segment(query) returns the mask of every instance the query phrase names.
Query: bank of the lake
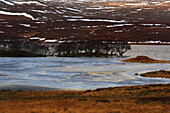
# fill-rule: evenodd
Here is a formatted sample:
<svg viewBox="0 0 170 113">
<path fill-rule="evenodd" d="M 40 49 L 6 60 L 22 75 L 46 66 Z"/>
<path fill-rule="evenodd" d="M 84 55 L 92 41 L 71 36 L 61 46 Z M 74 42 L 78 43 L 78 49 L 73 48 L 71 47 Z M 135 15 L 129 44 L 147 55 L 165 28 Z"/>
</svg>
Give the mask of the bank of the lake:
<svg viewBox="0 0 170 113">
<path fill-rule="evenodd" d="M 43 55 L 37 54 L 35 53 L 31 53 L 26 51 L 16 50 L 0 50 L 0 57 L 43 57 Z"/>
<path fill-rule="evenodd" d="M 134 75 L 139 75 L 143 77 L 157 78 L 170 78 L 170 71 L 160 70 L 158 71 L 153 71 L 139 74 L 137 73 Z"/>
</svg>

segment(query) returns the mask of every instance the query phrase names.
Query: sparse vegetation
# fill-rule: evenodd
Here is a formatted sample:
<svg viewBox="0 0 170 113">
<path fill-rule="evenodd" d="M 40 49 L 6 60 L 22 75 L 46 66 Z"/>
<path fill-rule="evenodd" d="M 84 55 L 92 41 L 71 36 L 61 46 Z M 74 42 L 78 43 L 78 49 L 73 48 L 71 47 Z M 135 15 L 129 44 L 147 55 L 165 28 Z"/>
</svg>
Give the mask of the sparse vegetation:
<svg viewBox="0 0 170 113">
<path fill-rule="evenodd" d="M 81 91 L 47 91 L 49 92 L 44 91 L 28 92 L 30 91 L 25 92 L 21 91 L 12 92 L 14 91 L 0 91 L 0 111 L 5 113 L 10 112 L 8 113 L 14 112 L 21 113 L 25 112 L 30 113 L 34 112 L 39 113 L 45 113 L 49 112 L 58 113 L 71 113 L 75 112 L 88 113 L 94 112 L 101 113 L 120 112 L 118 113 L 127 112 L 132 113 L 143 112 L 147 113 L 156 112 L 161 112 L 166 113 L 170 112 L 169 108 L 170 106 L 170 84 L 166 84 L 162 85 L 158 84 L 160 85 L 153 85 L 135 86 L 131 86 L 111 88 L 104 88 L 95 90 Z"/>
<path fill-rule="evenodd" d="M 114 56 L 112 55 L 122 56 L 126 51 L 131 49 L 130 45 L 128 45 L 127 41 L 121 41 L 105 40 L 73 40 L 71 41 L 60 43 L 56 46 L 56 50 L 57 56 Z"/>
<path fill-rule="evenodd" d="M 157 60 L 150 58 L 146 56 L 136 56 L 138 57 L 127 59 L 121 61 L 126 62 L 131 62 L 134 63 L 132 62 L 137 63 L 170 63 L 170 61 L 162 60 Z"/>
<path fill-rule="evenodd" d="M 0 50 L 0 57 L 42 57 L 43 55 L 32 53 L 30 53 L 25 51 L 21 51 L 15 50 L 16 51 L 6 50 Z"/>
<path fill-rule="evenodd" d="M 123 41 L 103 40 L 73 40 L 65 41 L 61 43 L 45 43 L 41 42 L 15 38 L 16 39 L 9 39 L 4 38 L 0 39 L 0 49 L 2 54 L 0 55 L 3 56 L 24 56 L 22 57 L 29 56 L 60 56 L 79 57 L 83 56 L 86 57 L 104 57 L 116 55 L 118 56 L 122 56 L 126 51 L 131 49 L 130 45 L 128 45 L 127 41 Z"/>
<path fill-rule="evenodd" d="M 158 78 L 156 77 L 163 78 L 170 78 L 170 71 L 161 70 L 159 71 L 153 71 L 141 74 L 139 75 L 145 77 Z"/>
<path fill-rule="evenodd" d="M 0 56 L 3 57 L 28 57 L 41 56 L 45 56 L 49 54 L 50 54 L 50 49 L 49 51 L 50 46 L 51 46 L 50 44 L 49 47 L 48 47 L 42 43 L 35 41 L 33 41 L 25 39 L 20 39 L 16 37 L 16 38 L 11 39 L 1 38 L 0 41 Z"/>
</svg>

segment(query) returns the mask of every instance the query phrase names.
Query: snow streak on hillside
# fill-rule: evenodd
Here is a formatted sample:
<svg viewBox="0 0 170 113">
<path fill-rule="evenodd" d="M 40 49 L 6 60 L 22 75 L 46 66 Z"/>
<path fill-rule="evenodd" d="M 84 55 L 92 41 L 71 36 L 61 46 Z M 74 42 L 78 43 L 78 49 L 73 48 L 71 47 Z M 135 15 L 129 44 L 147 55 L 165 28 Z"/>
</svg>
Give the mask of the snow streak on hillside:
<svg viewBox="0 0 170 113">
<path fill-rule="evenodd" d="M 29 4 L 27 5 L 33 4 L 43 6 L 48 6 L 37 1 L 11 1 L 15 4 L 20 4 L 18 5 Z"/>
<path fill-rule="evenodd" d="M 43 6 L 48 6 L 44 4 L 39 2 L 40 1 L 12 1 L 4 0 L 0 0 L 0 2 L 5 3 L 7 5 L 12 5 L 10 6 L 19 5 L 23 5 L 24 4 L 31 5 L 31 4 Z"/>
<path fill-rule="evenodd" d="M 34 17 L 26 13 L 14 13 L 12 12 L 0 11 L 1 16 L 2 15 L 6 15 L 19 16 L 24 16 L 28 18 L 31 18 L 32 20 L 36 20 L 33 18 Z"/>
<path fill-rule="evenodd" d="M 130 42 L 149 42 L 154 41 L 155 43 L 170 42 L 170 20 L 169 22 L 170 14 L 170 1 L 160 1 L 156 0 L 148 1 L 112 2 L 103 1 L 89 2 L 84 2 L 83 0 L 71 2 L 66 2 L 36 1 L 24 1 L 0 0 L 0 37 L 12 37 L 27 38 L 33 40 L 44 42 L 62 42 L 66 40 L 93 39 L 112 39 L 127 40 Z"/>
<path fill-rule="evenodd" d="M 0 0 L 0 2 L 5 3 L 5 4 L 13 6 L 15 4 L 6 0 Z"/>
</svg>

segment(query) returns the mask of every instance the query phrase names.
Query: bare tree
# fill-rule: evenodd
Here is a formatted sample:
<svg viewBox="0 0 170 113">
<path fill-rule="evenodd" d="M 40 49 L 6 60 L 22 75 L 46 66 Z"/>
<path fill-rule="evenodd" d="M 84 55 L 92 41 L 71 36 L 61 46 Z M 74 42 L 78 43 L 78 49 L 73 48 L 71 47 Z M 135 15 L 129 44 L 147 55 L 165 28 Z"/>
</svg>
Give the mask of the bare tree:
<svg viewBox="0 0 170 113">
<path fill-rule="evenodd" d="M 112 56 L 114 54 L 118 54 L 116 55 L 122 56 L 126 51 L 130 49 L 130 45 L 128 45 L 127 41 L 115 41 L 117 42 L 110 40 L 73 40 L 71 41 L 66 41 L 62 43 L 58 44 L 59 45 L 55 47 L 57 47 L 57 51 L 58 55 L 74 55 L 83 53 L 84 54 L 97 54 L 110 55 Z"/>
<path fill-rule="evenodd" d="M 34 41 L 27 39 L 20 39 L 16 37 L 8 40 L 4 38 L 1 38 L 0 43 L 1 50 L 4 49 L 8 48 L 9 50 L 16 51 L 24 51 L 35 54 L 40 54 L 44 56 L 52 56 L 55 54 L 57 54 L 59 56 L 74 56 L 82 54 L 90 55 L 94 55 L 98 56 L 103 55 L 109 56 L 108 55 L 112 56 L 113 55 L 123 56 L 123 55 L 126 51 L 131 49 L 130 45 L 128 45 L 127 41 L 123 41 L 105 40 L 88 39 L 80 40 L 72 40 L 64 41 L 61 43 L 46 43 L 35 41 Z"/>
<path fill-rule="evenodd" d="M 119 56 L 123 56 L 123 55 L 126 51 L 131 49 L 131 46 L 127 44 L 129 43 L 126 41 L 116 41 L 115 44 L 115 49 Z"/>
</svg>

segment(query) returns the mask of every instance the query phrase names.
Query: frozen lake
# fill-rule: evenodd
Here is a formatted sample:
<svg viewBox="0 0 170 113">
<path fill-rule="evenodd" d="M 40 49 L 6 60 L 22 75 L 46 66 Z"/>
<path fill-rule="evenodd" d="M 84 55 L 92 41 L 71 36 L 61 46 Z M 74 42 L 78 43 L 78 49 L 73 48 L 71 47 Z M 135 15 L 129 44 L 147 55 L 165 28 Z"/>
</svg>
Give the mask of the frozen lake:
<svg viewBox="0 0 170 113">
<path fill-rule="evenodd" d="M 130 48 L 132 48 L 132 50 L 126 52 L 124 55 L 127 56 L 133 57 L 139 55 L 149 56 L 149 57 L 161 59 L 170 60 L 170 45 L 134 45 Z"/>
<path fill-rule="evenodd" d="M 134 75 L 135 73 L 139 73 L 156 70 L 170 70 L 170 64 L 149 64 L 131 63 L 127 63 L 121 62 L 121 60 L 138 55 L 146 55 L 153 58 L 163 59 L 170 60 L 170 46 L 155 46 L 132 46 L 132 50 L 126 53 L 125 56 L 129 56 L 121 58 L 117 57 L 110 58 L 80 57 L 82 58 L 76 57 L 73 58 L 69 57 L 57 57 L 35 58 L 16 58 L 18 57 L 12 58 L 0 58 L 0 88 L 5 85 L 27 85 L 42 86 L 54 88 L 58 88 L 74 90 L 97 89 L 95 88 L 112 87 L 120 86 L 135 85 L 149 84 L 162 83 L 170 83 L 170 79 L 152 78 L 146 78 Z"/>
</svg>

